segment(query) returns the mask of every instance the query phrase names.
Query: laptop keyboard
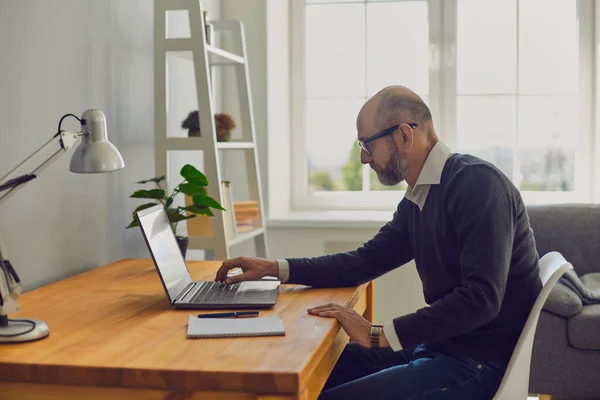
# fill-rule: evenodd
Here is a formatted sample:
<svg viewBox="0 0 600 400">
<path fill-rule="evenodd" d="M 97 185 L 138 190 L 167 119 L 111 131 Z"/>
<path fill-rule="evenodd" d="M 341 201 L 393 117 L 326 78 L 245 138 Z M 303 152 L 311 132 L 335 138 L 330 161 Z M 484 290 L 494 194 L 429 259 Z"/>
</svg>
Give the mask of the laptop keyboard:
<svg viewBox="0 0 600 400">
<path fill-rule="evenodd" d="M 237 292 L 239 288 L 239 284 L 231 285 L 227 285 L 217 282 L 205 282 L 196 294 L 189 302 L 195 304 L 222 304 L 229 303 Z"/>
</svg>

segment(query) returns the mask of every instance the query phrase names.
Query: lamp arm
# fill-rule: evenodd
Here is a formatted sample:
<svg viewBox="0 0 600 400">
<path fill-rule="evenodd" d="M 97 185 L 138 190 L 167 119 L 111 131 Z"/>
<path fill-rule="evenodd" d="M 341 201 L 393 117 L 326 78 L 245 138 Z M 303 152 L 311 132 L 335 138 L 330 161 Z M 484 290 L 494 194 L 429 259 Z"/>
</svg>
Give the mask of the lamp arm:
<svg viewBox="0 0 600 400">
<path fill-rule="evenodd" d="M 42 146 L 0 179 L 0 191 L 8 190 L 0 196 L 0 204 L 4 201 L 11 195 L 12 195 L 26 183 L 36 178 L 38 173 L 44 169 L 63 154 L 71 149 L 79 136 L 85 135 L 82 132 L 77 133 L 60 131 Z M 0 245 L 0 316 L 4 316 L 10 313 L 16 312 L 20 310 L 17 299 L 21 292 L 22 288 L 18 275 L 8 260 L 3 257 Z M 58 141 L 60 148 L 44 160 L 28 174 L 13 177 L 24 165 L 41 153 L 56 145 Z"/>
<path fill-rule="evenodd" d="M 8 173 L 0 179 L 0 191 L 9 190 L 0 196 L 0 203 L 5 200 L 10 195 L 14 194 L 15 190 L 23 184 L 38 176 L 36 174 L 42 171 L 63 153 L 69 151 L 73 146 L 78 137 L 84 135 L 81 132 L 77 133 L 62 131 L 55 135 L 48 141 L 19 164 Z M 19 170 L 27 163 L 40 154 L 55 146 L 57 141 L 60 147 L 51 155 L 44 160 L 28 174 L 18 176 L 14 177 Z"/>
</svg>

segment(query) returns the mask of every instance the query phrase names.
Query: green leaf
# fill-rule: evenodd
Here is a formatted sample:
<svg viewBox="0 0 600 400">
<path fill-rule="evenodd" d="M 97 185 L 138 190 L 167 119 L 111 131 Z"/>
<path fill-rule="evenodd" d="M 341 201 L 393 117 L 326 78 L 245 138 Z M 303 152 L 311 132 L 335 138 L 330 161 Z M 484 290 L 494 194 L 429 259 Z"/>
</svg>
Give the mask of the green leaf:
<svg viewBox="0 0 600 400">
<path fill-rule="evenodd" d="M 174 200 L 173 197 L 169 197 L 166 202 L 165 204 L 165 208 L 167 208 L 171 206 Z"/>
<path fill-rule="evenodd" d="M 200 207 L 196 205 L 191 205 L 181 209 L 200 215 L 210 216 L 210 217 L 214 216 L 214 213 L 207 207 Z"/>
<path fill-rule="evenodd" d="M 133 193 L 130 197 L 133 198 L 143 198 L 160 200 L 164 199 L 165 195 L 165 191 L 161 189 L 153 189 L 151 190 L 138 190 Z"/>
<path fill-rule="evenodd" d="M 183 183 L 178 186 L 178 189 L 180 192 L 190 196 L 194 196 L 196 194 L 206 194 L 205 188 L 198 185 L 193 185 L 189 183 Z"/>
<path fill-rule="evenodd" d="M 137 220 L 133 220 L 126 228 L 127 229 L 139 226 L 139 224 Z"/>
<path fill-rule="evenodd" d="M 201 172 L 191 165 L 187 164 L 183 166 L 180 172 L 181 176 L 187 180 L 190 183 L 196 186 L 207 186 L 209 183 L 207 177 Z"/>
<path fill-rule="evenodd" d="M 218 202 L 209 196 L 204 194 L 197 194 L 192 197 L 192 199 L 195 205 L 200 206 L 204 206 L 211 207 L 216 209 L 225 210 Z"/>
<path fill-rule="evenodd" d="M 168 218 L 171 223 L 175 223 L 181 221 L 195 217 L 195 215 L 186 216 L 181 214 L 177 211 L 173 209 L 169 209 L 171 210 L 167 210 L 167 214 Z"/>
<path fill-rule="evenodd" d="M 151 182 L 153 182 L 157 184 L 164 180 L 166 178 L 163 174 L 163 176 L 153 178 L 136 182 L 138 184 L 143 184 Z"/>
</svg>

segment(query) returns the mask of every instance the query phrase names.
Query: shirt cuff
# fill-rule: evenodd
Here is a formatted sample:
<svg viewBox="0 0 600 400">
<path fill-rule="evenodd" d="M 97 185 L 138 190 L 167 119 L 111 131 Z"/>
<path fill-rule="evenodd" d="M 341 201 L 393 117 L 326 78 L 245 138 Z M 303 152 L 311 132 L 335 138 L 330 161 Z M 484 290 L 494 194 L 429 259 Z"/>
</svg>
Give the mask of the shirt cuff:
<svg viewBox="0 0 600 400">
<path fill-rule="evenodd" d="M 396 332 L 393 321 L 389 321 L 383 325 L 383 330 L 384 334 L 392 349 L 396 352 L 402 350 L 402 346 Z"/>
<path fill-rule="evenodd" d="M 278 267 L 279 271 L 278 272 L 278 277 L 281 282 L 281 283 L 285 283 L 288 281 L 289 277 L 289 262 L 285 259 L 279 259 L 281 260 L 276 260 Z"/>
</svg>

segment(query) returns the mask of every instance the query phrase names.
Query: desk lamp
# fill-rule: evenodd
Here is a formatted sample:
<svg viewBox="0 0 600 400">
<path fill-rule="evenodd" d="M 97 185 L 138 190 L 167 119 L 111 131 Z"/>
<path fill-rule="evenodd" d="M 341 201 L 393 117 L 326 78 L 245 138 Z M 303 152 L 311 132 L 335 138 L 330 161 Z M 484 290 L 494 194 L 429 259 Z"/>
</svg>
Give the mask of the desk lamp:
<svg viewBox="0 0 600 400">
<path fill-rule="evenodd" d="M 124 161 L 118 150 L 107 140 L 106 121 L 104 114 L 99 110 L 91 109 L 84 112 L 81 118 L 71 114 L 64 115 L 60 120 L 58 126 L 58 132 L 47 142 L 7 174 L 0 179 L 0 204 L 13 194 L 26 183 L 36 178 L 43 169 L 73 147 L 78 138 L 83 139 L 71 158 L 70 167 L 70 172 L 86 174 L 110 172 L 124 168 Z M 48 336 L 49 332 L 47 324 L 37 319 L 9 319 L 7 314 L 16 312 L 20 310 L 17 300 L 22 288 L 20 279 L 9 261 L 4 258 L 0 248 L 0 343 L 25 342 L 40 339 Z M 54 146 L 58 147 L 56 151 L 44 160 L 28 174 L 16 176 L 18 172 L 28 162 Z M 81 132 L 69 132 L 61 130 L 61 126 L 64 119 L 70 116 L 76 118 L 81 124 Z"/>
</svg>

